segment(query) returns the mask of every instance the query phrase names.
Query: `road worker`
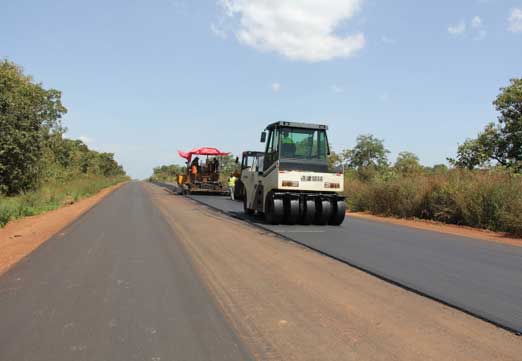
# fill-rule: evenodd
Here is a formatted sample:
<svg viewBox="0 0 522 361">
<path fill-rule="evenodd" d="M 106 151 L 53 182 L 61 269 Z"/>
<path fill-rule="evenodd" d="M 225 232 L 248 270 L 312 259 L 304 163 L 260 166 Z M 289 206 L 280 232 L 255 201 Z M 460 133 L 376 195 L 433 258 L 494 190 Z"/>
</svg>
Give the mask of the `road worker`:
<svg viewBox="0 0 522 361">
<path fill-rule="evenodd" d="M 199 162 L 199 158 L 197 157 L 192 161 L 191 166 L 191 171 L 190 171 L 193 181 L 195 181 L 198 173 Z"/>
<path fill-rule="evenodd" d="M 295 155 L 296 150 L 296 146 L 293 140 L 288 131 L 287 132 L 283 132 L 283 136 L 281 142 L 281 154 L 285 157 L 293 158 Z"/>
<path fill-rule="evenodd" d="M 228 182 L 228 186 L 230 193 L 231 199 L 234 200 L 235 200 L 234 195 L 235 185 L 237 178 L 233 174 L 229 177 Z"/>
</svg>

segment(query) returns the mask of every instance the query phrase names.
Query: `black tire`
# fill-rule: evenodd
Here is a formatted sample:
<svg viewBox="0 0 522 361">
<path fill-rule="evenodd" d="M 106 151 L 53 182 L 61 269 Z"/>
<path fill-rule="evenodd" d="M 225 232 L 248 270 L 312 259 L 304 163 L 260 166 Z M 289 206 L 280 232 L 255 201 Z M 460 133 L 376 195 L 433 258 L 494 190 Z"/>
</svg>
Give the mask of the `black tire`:
<svg viewBox="0 0 522 361">
<path fill-rule="evenodd" d="M 334 225 L 338 226 L 342 224 L 345 218 L 346 212 L 346 202 L 343 200 L 334 200 L 330 203 L 332 203 L 332 213 L 329 222 L 330 225 Z"/>
<path fill-rule="evenodd" d="M 297 199 L 287 199 L 284 203 L 284 223 L 286 224 L 293 225 L 297 223 L 299 219 L 299 200 Z"/>
<path fill-rule="evenodd" d="M 244 186 L 241 180 L 238 180 L 235 185 L 234 190 L 234 198 L 239 201 L 243 200 L 245 196 Z"/>
<path fill-rule="evenodd" d="M 316 214 L 315 221 L 314 223 L 318 225 L 327 225 L 332 213 L 332 207 L 330 201 L 326 200 L 317 200 L 316 203 Z"/>
<path fill-rule="evenodd" d="M 316 209 L 315 200 L 307 199 L 309 200 L 305 200 L 302 204 L 302 209 L 301 214 L 300 223 L 304 225 L 309 225 L 313 223 L 316 216 Z"/>
<path fill-rule="evenodd" d="M 255 210 L 247 208 L 247 203 L 248 205 L 246 194 L 245 195 L 243 198 L 243 205 L 244 213 L 247 215 L 253 215 L 255 212 Z"/>
<path fill-rule="evenodd" d="M 274 199 L 274 198 L 272 193 L 268 193 L 265 203 L 265 218 L 267 223 L 275 225 L 280 224 L 283 219 L 284 213 L 284 207 L 282 199 Z"/>
</svg>

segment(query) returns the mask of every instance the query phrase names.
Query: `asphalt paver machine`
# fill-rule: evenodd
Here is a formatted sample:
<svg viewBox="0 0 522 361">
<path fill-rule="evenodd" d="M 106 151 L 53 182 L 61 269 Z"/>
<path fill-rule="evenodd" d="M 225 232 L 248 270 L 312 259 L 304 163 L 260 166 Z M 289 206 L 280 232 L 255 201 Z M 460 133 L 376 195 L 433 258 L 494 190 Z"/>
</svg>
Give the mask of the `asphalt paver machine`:
<svg viewBox="0 0 522 361">
<path fill-rule="evenodd" d="M 220 161 L 221 157 L 229 155 L 229 152 L 223 152 L 216 148 L 208 147 L 194 148 L 188 152 L 178 151 L 179 155 L 186 160 L 186 173 L 178 175 L 177 183 L 181 193 L 186 194 L 228 194 L 229 191 L 225 184 L 220 180 L 221 169 L 221 165 Z"/>
</svg>

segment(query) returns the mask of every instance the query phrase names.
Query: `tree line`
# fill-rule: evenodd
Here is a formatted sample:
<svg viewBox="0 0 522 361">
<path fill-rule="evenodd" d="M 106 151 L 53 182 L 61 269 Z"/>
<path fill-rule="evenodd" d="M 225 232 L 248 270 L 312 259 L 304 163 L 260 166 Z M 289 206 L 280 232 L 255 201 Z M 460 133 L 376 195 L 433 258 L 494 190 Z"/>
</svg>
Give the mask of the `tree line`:
<svg viewBox="0 0 522 361">
<path fill-rule="evenodd" d="M 489 169 L 496 168 L 509 170 L 518 173 L 522 173 L 522 79 L 512 79 L 507 87 L 501 88 L 501 92 L 493 103 L 499 114 L 498 121 L 487 124 L 483 131 L 475 138 L 468 139 L 462 144 L 458 146 L 456 158 L 447 158 L 450 165 L 456 168 L 467 169 Z M 332 169 L 342 167 L 349 170 L 356 170 L 363 179 L 386 171 L 393 170 L 401 174 L 414 174 L 423 170 L 432 171 L 440 171 L 449 169 L 445 164 L 439 164 L 431 167 L 423 167 L 415 154 L 407 151 L 399 153 L 396 162 L 392 165 L 388 158 L 389 150 L 385 148 L 383 140 L 370 135 L 359 135 L 353 148 L 344 150 L 338 153 L 332 152 L 328 160 Z"/>
<path fill-rule="evenodd" d="M 420 218 L 507 232 L 522 237 L 522 79 L 513 79 L 507 87 L 501 89 L 500 93 L 493 103 L 499 113 L 497 122 L 490 123 L 474 138 L 468 139 L 457 147 L 456 158 L 448 158 L 450 167 L 443 164 L 427 167 L 421 165 L 417 156 L 410 152 L 402 152 L 392 164 L 387 157 L 389 153 L 382 140 L 370 135 L 360 135 L 354 147 L 330 155 L 329 161 L 332 169 L 345 168 L 345 191 L 348 207 L 351 211 L 363 211 L 381 215 L 409 218 Z"/>
<path fill-rule="evenodd" d="M 104 177 L 125 176 L 124 168 L 115 161 L 112 153 L 98 152 L 90 149 L 82 141 L 64 138 L 66 129 L 62 124 L 62 117 L 68 112 L 61 100 L 61 92 L 55 89 L 45 89 L 41 83 L 36 83 L 31 76 L 25 74 L 20 66 L 8 60 L 1 60 L 0 65 L 0 195 L 14 195 L 36 189 L 42 184 L 50 181 L 66 182 L 83 175 L 94 175 Z"/>
</svg>

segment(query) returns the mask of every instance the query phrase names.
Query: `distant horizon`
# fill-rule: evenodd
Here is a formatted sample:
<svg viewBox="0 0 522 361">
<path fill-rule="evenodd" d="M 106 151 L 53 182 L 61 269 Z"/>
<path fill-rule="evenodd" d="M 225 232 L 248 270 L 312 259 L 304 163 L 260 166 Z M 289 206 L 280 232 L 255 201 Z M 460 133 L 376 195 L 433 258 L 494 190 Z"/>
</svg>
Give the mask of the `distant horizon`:
<svg viewBox="0 0 522 361">
<path fill-rule="evenodd" d="M 472 137 L 498 117 L 492 102 L 511 78 L 522 77 L 522 2 L 518 1 L 495 2 L 482 0 L 444 1 L 419 7 L 416 2 L 405 0 L 393 3 L 350 0 L 333 2 L 328 6 L 307 2 L 298 7 L 289 0 L 269 1 L 251 0 L 248 7 L 239 0 L 194 2 L 186 0 L 158 0 L 155 4 L 93 1 L 88 4 L 71 3 L 54 0 L 44 1 L 25 0 L 0 4 L 0 56 L 18 64 L 37 81 L 63 92 L 62 101 L 69 111 L 63 120 L 69 138 L 80 139 L 94 150 L 112 153 L 132 178 L 147 179 L 155 166 L 184 163 L 176 152 L 202 146 L 212 146 L 240 155 L 243 150 L 264 150 L 258 136 L 266 125 L 279 120 L 329 124 L 329 139 L 335 152 L 354 146 L 357 135 L 370 134 L 383 140 L 392 162 L 401 151 L 415 152 L 423 165 L 447 164 L 446 158 L 455 156 L 457 145 Z"/>
</svg>

